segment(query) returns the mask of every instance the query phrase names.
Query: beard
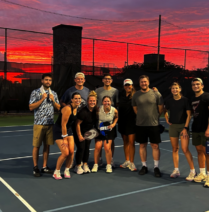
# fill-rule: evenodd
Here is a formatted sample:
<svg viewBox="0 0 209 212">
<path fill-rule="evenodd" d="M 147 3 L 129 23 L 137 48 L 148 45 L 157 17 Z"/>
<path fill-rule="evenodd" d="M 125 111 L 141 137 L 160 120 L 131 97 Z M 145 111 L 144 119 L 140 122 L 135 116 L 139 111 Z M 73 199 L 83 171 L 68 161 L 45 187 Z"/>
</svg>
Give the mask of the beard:
<svg viewBox="0 0 209 212">
<path fill-rule="evenodd" d="M 48 89 L 50 86 L 51 85 L 43 84 L 44 87 Z"/>
<path fill-rule="evenodd" d="M 145 91 L 149 88 L 148 87 L 147 85 L 146 88 L 142 88 L 141 86 L 141 90 Z"/>
</svg>

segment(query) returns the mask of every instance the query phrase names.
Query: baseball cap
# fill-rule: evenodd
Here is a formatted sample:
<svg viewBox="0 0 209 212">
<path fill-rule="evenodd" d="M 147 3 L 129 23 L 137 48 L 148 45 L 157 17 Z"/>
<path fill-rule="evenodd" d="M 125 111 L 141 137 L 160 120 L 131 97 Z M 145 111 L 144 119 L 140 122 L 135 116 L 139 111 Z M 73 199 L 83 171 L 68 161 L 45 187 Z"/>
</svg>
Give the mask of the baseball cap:
<svg viewBox="0 0 209 212">
<path fill-rule="evenodd" d="M 201 82 L 202 86 L 203 84 L 203 82 L 201 78 L 194 78 L 192 81 L 192 82 L 197 81 Z"/>
<path fill-rule="evenodd" d="M 132 86 L 133 82 L 131 79 L 125 79 L 123 84 L 125 85 L 126 84 L 131 84 Z"/>
<path fill-rule="evenodd" d="M 85 79 L 85 75 L 81 72 L 77 72 L 75 76 L 76 79 L 79 75 L 82 75 Z"/>
</svg>

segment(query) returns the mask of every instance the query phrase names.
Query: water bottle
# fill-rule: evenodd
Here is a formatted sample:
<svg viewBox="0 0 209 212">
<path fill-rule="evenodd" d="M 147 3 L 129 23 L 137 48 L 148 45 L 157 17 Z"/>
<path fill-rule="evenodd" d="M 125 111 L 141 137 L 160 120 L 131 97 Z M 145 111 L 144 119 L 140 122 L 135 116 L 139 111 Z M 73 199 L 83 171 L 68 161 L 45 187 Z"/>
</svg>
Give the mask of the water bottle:
<svg viewBox="0 0 209 212">
<path fill-rule="evenodd" d="M 206 154 L 209 154 L 209 139 L 207 139 L 206 142 Z"/>
</svg>

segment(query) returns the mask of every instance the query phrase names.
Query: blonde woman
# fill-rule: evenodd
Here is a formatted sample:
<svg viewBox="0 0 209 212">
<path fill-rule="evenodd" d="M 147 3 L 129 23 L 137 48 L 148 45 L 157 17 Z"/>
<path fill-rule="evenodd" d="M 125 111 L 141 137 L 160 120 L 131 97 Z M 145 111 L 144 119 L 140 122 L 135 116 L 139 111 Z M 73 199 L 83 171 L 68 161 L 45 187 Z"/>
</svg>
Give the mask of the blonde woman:
<svg viewBox="0 0 209 212">
<path fill-rule="evenodd" d="M 87 101 L 87 105 L 84 107 L 78 112 L 76 124 L 76 130 L 78 137 L 79 141 L 75 140 L 75 141 L 77 148 L 75 159 L 76 159 L 76 164 L 77 164 L 74 170 L 77 174 L 90 173 L 90 170 L 88 166 L 89 153 L 89 149 L 91 141 L 84 138 L 84 134 L 88 131 L 96 127 L 97 121 L 96 109 L 97 99 L 97 95 L 95 91 L 91 91 L 88 96 Z M 83 168 L 82 165 L 82 161 L 83 163 Z"/>
</svg>

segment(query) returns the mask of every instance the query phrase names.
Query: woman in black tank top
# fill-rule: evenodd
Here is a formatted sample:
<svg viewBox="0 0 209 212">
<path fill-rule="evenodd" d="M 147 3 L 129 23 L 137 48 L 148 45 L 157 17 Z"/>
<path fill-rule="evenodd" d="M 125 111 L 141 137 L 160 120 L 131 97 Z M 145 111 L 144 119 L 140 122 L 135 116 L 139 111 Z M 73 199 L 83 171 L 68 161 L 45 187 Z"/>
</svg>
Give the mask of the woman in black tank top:
<svg viewBox="0 0 209 212">
<path fill-rule="evenodd" d="M 74 93 L 72 96 L 71 103 L 66 105 L 62 108 L 58 118 L 53 128 L 53 133 L 54 139 L 56 142 L 61 152 L 61 154 L 58 159 L 57 162 L 56 169 L 54 172 L 53 177 L 57 180 L 63 179 L 62 178 L 60 172 L 61 167 L 65 160 L 66 160 L 66 167 L 64 173 L 64 177 L 66 178 L 70 178 L 70 174 L 69 170 L 73 160 L 74 154 L 74 141 L 72 129 L 71 127 L 73 122 L 76 120 L 77 110 L 77 109 L 81 102 L 81 97 L 79 93 Z"/>
</svg>

